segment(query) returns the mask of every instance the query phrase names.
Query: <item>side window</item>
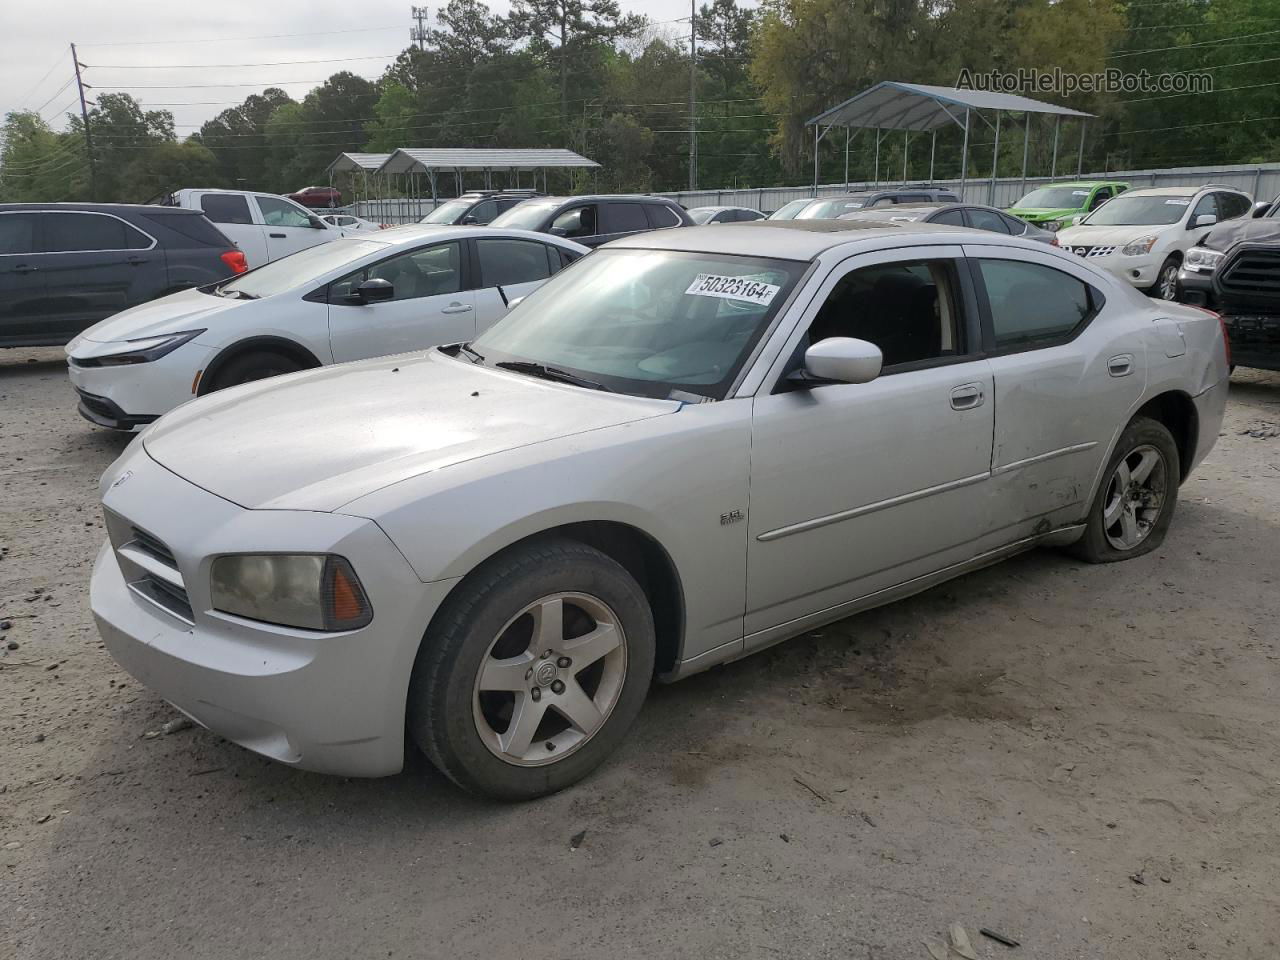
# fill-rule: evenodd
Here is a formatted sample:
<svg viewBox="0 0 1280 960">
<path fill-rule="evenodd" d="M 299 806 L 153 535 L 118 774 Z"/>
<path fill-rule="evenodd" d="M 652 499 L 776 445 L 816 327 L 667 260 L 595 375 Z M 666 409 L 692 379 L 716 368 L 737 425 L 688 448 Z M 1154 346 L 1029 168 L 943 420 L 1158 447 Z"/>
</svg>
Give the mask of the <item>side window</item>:
<svg viewBox="0 0 1280 960">
<path fill-rule="evenodd" d="M 894 202 L 899 204 L 925 202 L 930 199 L 927 195 L 921 194 L 902 194 L 894 198 Z"/>
<path fill-rule="evenodd" d="M 758 212 L 744 209 L 738 211 L 738 220 L 742 222 L 751 222 L 763 219 L 763 215 Z"/>
<path fill-rule="evenodd" d="M 1015 236 L 1020 236 L 1026 233 L 1028 224 L 1008 214 L 1000 213 L 999 215 L 1005 223 L 1009 233 Z"/>
<path fill-rule="evenodd" d="M 122 250 L 130 248 L 125 224 L 115 217 L 88 213 L 59 213 L 46 216 L 43 247 L 46 252 L 81 252 Z"/>
<path fill-rule="evenodd" d="M 656 229 L 677 226 L 683 223 L 678 215 L 669 207 L 664 204 L 656 203 L 639 204 L 646 215 L 649 226 Z"/>
<path fill-rule="evenodd" d="M 833 337 L 855 337 L 876 344 L 882 351 L 886 368 L 963 354 L 955 264 L 949 260 L 921 260 L 871 266 L 852 271 L 839 280 L 809 326 L 809 344 Z"/>
<path fill-rule="evenodd" d="M 496 201 L 498 212 L 503 213 L 522 202 L 522 198 L 504 198 Z"/>
<path fill-rule="evenodd" d="M 558 252 L 563 266 L 566 267 L 580 259 L 583 255 L 573 251 L 567 250 L 562 248 L 558 248 Z"/>
<path fill-rule="evenodd" d="M 1224 219 L 1218 209 L 1216 198 L 1218 194 L 1210 193 L 1201 198 L 1196 204 L 1193 211 L 1187 221 L 1188 224 L 1194 224 L 1198 217 L 1204 215 L 1215 215 L 1220 219 Z"/>
<path fill-rule="evenodd" d="M 1020 261 L 979 259 L 978 264 L 990 306 L 992 330 L 996 347 L 1045 346 L 1067 339 L 1091 317 L 1092 311 L 1090 289 L 1087 284 L 1057 269 Z"/>
<path fill-rule="evenodd" d="M 33 213 L 13 213 L 0 215 L 0 255 L 25 254 L 36 252 L 35 238 L 36 234 L 37 215 Z"/>
<path fill-rule="evenodd" d="M 642 204 L 634 203 L 607 203 L 605 207 L 605 223 L 604 232 L 609 234 L 642 231 L 650 229 Z"/>
<path fill-rule="evenodd" d="M 484 200 L 473 206 L 464 219 L 469 218 L 473 218 L 475 223 L 481 225 L 487 224 L 497 216 L 498 212 L 498 205 L 496 201 L 492 200 Z"/>
<path fill-rule="evenodd" d="M 569 238 L 588 237 L 594 236 L 599 232 L 597 228 L 596 205 L 587 205 L 572 208 L 561 213 L 554 218 L 550 226 L 550 230 L 558 235 Z"/>
<path fill-rule="evenodd" d="M 550 275 L 546 246 L 535 241 L 510 239 L 481 238 L 476 241 L 480 268 L 480 286 L 486 288 L 519 284 L 543 280 Z"/>
<path fill-rule="evenodd" d="M 252 224 L 252 219 L 247 198 L 241 195 L 205 194 L 200 197 L 200 207 L 210 221 L 217 223 L 242 224 Z"/>
<path fill-rule="evenodd" d="M 889 206 L 895 203 L 894 199 L 891 197 L 882 197 L 867 205 L 865 205 L 873 208 Z M 859 204 L 854 205 L 850 205 L 856 208 L 863 205 Z"/>
<path fill-rule="evenodd" d="M 1112 197 L 1112 190 L 1108 187 L 1101 187 L 1095 193 L 1089 205 L 1089 211 L 1095 210 L 1103 203 Z"/>
<path fill-rule="evenodd" d="M 386 279 L 395 286 L 392 300 L 396 301 L 456 293 L 461 289 L 461 244 L 457 240 L 423 248 L 388 259 L 368 268 L 368 279 Z"/>
<path fill-rule="evenodd" d="M 933 217 L 929 222 L 957 226 L 965 226 L 963 210 L 959 208 L 946 210 Z"/>
<path fill-rule="evenodd" d="M 1220 215 L 1222 219 L 1232 219 L 1243 215 L 1252 209 L 1252 203 L 1245 197 L 1239 194 L 1229 193 L 1221 193 L 1219 199 Z"/>
<path fill-rule="evenodd" d="M 283 227 L 309 227 L 311 222 L 310 217 L 303 211 L 293 204 L 280 198 L 260 195 L 255 196 L 266 224 L 270 226 Z"/>
<path fill-rule="evenodd" d="M 967 208 L 967 214 L 971 226 L 977 229 L 1006 234 L 1010 232 L 1008 226 L 1002 217 L 996 212 L 979 208 Z"/>
</svg>

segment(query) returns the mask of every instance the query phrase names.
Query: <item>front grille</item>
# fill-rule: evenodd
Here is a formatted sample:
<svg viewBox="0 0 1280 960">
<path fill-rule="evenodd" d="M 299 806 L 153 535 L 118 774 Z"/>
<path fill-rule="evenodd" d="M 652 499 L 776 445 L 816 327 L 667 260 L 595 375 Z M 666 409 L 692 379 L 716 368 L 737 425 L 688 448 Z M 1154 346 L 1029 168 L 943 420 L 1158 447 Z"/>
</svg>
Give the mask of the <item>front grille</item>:
<svg viewBox="0 0 1280 960">
<path fill-rule="evenodd" d="M 1087 258 L 1108 256 L 1113 254 L 1117 248 L 1116 246 L 1096 246 L 1082 245 L 1072 246 L 1064 245 L 1063 249 L 1067 250 L 1079 256 Z"/>
<path fill-rule="evenodd" d="M 1229 260 L 1220 271 L 1219 283 L 1223 293 L 1255 297 L 1280 297 L 1280 249 L 1272 250 L 1253 249 L 1243 251 Z"/>
<path fill-rule="evenodd" d="M 183 578 L 172 550 L 159 538 L 108 509 L 105 513 L 108 533 L 123 575 L 131 591 L 141 599 L 189 625 L 195 621 Z"/>
</svg>

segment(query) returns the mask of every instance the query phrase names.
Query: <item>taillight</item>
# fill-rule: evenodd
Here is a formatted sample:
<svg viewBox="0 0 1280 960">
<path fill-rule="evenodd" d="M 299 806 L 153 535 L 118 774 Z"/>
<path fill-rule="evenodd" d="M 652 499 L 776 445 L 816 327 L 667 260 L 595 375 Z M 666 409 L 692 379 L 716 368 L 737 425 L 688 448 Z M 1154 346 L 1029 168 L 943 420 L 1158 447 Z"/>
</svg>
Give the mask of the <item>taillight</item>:
<svg viewBox="0 0 1280 960">
<path fill-rule="evenodd" d="M 248 271 L 247 261 L 243 252 L 237 249 L 224 252 L 220 255 L 220 259 L 236 274 L 242 274 Z"/>
<path fill-rule="evenodd" d="M 1219 313 L 1206 307 L 1188 304 L 1195 309 L 1214 317 L 1218 322 L 1222 337 L 1227 364 L 1229 369 L 1231 364 L 1231 352 L 1229 334 L 1223 316 Z"/>
<path fill-rule="evenodd" d="M 1061 245 L 1058 237 L 1056 233 L 1051 235 L 1050 245 L 1056 247 L 1060 247 Z"/>
</svg>

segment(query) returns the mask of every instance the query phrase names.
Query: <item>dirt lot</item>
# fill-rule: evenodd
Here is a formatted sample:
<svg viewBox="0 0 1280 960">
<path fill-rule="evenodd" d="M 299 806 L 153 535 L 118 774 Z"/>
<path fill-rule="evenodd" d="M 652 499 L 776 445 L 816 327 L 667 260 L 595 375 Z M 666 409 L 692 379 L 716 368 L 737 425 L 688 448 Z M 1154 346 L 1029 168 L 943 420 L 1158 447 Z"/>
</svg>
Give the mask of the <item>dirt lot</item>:
<svg viewBox="0 0 1280 960">
<path fill-rule="evenodd" d="M 1215 452 L 1184 487 L 1171 535 L 1158 553 L 1127 564 L 1092 568 L 1040 551 L 671 687 L 656 688 L 622 755 L 578 788 L 526 806 L 494 806 L 463 797 L 421 761 L 388 781 L 347 781 L 297 772 L 258 758 L 200 729 L 148 737 L 176 713 L 117 668 L 100 645 L 87 608 L 88 571 L 102 536 L 95 480 L 125 442 L 79 420 L 58 350 L 0 350 L 0 616 L 13 624 L 0 638 L 0 957 L 9 958 L 633 958 L 929 958 L 922 940 L 963 922 L 982 957 L 1091 958 L 1280 957 L 1280 438 L 1243 431 L 1280 420 L 1280 375 L 1237 372 L 1227 422 Z M 1015 951 L 978 936 L 977 927 L 994 928 L 1023 942 Z"/>
</svg>

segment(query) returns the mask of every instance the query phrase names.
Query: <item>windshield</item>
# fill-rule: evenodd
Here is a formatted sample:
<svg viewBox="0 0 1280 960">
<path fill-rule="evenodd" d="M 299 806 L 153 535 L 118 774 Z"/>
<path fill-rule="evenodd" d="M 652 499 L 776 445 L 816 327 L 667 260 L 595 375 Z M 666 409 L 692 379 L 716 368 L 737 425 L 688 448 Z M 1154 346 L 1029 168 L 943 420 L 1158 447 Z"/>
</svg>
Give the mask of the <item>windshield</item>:
<svg viewBox="0 0 1280 960">
<path fill-rule="evenodd" d="M 768 216 L 767 219 L 772 220 L 786 220 L 795 219 L 799 212 L 812 202 L 812 198 L 805 198 L 789 202 Z"/>
<path fill-rule="evenodd" d="M 1191 202 L 1190 197 L 1156 195 L 1138 196 L 1119 196 L 1109 201 L 1084 220 L 1082 224 L 1097 226 L 1126 225 L 1164 225 L 1176 223 L 1184 216 Z"/>
<path fill-rule="evenodd" d="M 549 215 L 560 206 L 560 201 L 545 203 L 525 201 L 496 217 L 488 226 L 494 227 L 535 230 L 539 228 L 545 219 Z"/>
<path fill-rule="evenodd" d="M 847 220 L 910 222 L 914 222 L 933 212 L 936 208 L 921 208 L 907 209 L 890 206 L 865 210 L 861 210 L 841 215 L 838 219 Z"/>
<path fill-rule="evenodd" d="M 846 213 L 862 209 L 867 205 L 869 198 L 859 198 L 842 197 L 832 199 L 812 202 L 796 215 L 793 219 L 836 219 Z"/>
<path fill-rule="evenodd" d="M 1071 187 L 1046 187 L 1031 192 L 1012 206 L 1017 209 L 1080 209 L 1085 206 L 1091 191 L 1087 188 Z"/>
<path fill-rule="evenodd" d="M 722 400 L 752 349 L 805 270 L 803 262 L 661 250 L 599 250 L 551 279 L 471 344 L 487 365 L 532 360 L 619 392 L 666 399 L 674 389 Z"/>
<path fill-rule="evenodd" d="M 687 211 L 691 219 L 697 224 L 705 224 L 718 212 L 718 208 L 697 208 Z"/>
<path fill-rule="evenodd" d="M 422 218 L 421 223 L 452 225 L 469 210 L 473 203 L 472 201 L 456 200 L 451 200 L 439 206 L 430 212 L 426 217 Z"/>
<path fill-rule="evenodd" d="M 215 294 L 227 296 L 237 295 L 250 299 L 272 296 L 292 289 L 385 247 L 383 243 L 367 240 L 336 239 L 270 262 L 249 272 L 207 290 Z"/>
</svg>

